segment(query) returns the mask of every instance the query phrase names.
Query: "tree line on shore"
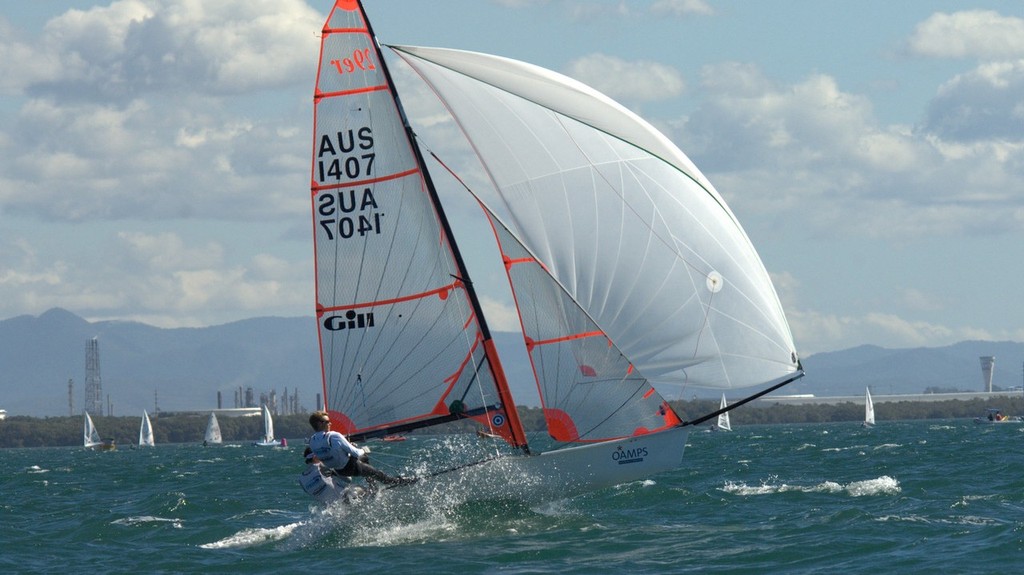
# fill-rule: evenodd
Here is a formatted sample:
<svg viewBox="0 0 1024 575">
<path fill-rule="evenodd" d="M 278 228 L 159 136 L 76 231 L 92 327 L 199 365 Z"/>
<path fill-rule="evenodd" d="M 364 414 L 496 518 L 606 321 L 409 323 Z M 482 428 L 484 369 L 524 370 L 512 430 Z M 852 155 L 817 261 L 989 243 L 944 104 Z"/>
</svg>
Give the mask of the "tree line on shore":
<svg viewBox="0 0 1024 575">
<path fill-rule="evenodd" d="M 747 404 L 730 412 L 732 426 L 774 424 L 826 423 L 863 420 L 864 403 L 847 402 L 838 404 L 784 405 Z M 0 448 L 76 446 L 83 443 L 83 416 L 44 417 L 10 416 L 0 423 Z M 1024 398 L 1002 397 L 998 406 L 982 399 L 920 402 L 888 402 L 875 404 L 876 421 L 973 418 L 984 415 L 986 408 L 997 408 L 1007 415 L 1024 415 Z M 156 443 L 202 443 L 208 414 L 151 414 Z M 114 439 L 118 445 L 127 446 L 137 443 L 142 416 L 92 416 L 102 437 Z M 260 417 L 221 417 L 219 421 L 224 441 L 228 443 L 250 442 L 262 437 L 262 421 Z M 277 437 L 302 442 L 313 432 L 308 425 L 308 414 L 275 416 L 274 423 Z M 670 401 L 684 421 L 694 420 L 719 409 L 718 400 Z M 543 431 L 545 427 L 543 412 L 540 408 L 522 407 L 518 410 L 524 427 L 529 432 Z M 426 433 L 451 432 L 473 432 L 477 427 L 475 423 L 468 421 L 453 422 L 442 429 L 429 429 Z"/>
</svg>

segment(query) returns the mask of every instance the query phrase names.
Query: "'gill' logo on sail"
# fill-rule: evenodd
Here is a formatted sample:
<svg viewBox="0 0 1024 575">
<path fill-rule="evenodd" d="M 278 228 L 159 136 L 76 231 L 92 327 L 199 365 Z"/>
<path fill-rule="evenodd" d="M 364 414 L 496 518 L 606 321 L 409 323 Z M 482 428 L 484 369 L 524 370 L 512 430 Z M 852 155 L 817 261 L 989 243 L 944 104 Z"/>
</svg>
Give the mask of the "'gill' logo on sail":
<svg viewBox="0 0 1024 575">
<path fill-rule="evenodd" d="M 612 453 L 612 459 L 620 465 L 641 462 L 648 456 L 647 447 L 641 447 L 628 449 L 624 449 L 620 445 L 617 450 Z"/>
<path fill-rule="evenodd" d="M 324 319 L 323 324 L 327 330 L 334 331 L 369 328 L 374 326 L 374 316 L 372 312 L 364 313 L 357 313 L 350 309 L 344 316 L 329 316 Z"/>
</svg>

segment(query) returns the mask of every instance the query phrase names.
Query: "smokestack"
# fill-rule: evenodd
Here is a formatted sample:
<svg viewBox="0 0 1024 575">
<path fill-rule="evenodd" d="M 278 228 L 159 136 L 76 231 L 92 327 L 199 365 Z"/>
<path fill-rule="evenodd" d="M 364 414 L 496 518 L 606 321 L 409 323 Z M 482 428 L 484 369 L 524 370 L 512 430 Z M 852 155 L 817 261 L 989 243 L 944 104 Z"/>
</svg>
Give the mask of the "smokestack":
<svg viewBox="0 0 1024 575">
<path fill-rule="evenodd" d="M 991 393 L 992 391 L 992 385 L 995 357 L 993 356 L 981 356 L 980 361 L 983 379 L 983 391 Z"/>
</svg>

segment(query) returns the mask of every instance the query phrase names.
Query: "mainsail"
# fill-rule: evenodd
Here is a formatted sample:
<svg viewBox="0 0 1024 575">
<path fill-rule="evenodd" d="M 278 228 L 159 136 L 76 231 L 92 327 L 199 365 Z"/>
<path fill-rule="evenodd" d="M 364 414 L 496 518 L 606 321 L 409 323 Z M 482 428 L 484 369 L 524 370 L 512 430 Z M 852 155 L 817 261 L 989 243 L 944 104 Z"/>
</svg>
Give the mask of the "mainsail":
<svg viewBox="0 0 1024 575">
<path fill-rule="evenodd" d="M 275 435 L 272 415 L 269 410 L 268 406 L 265 403 L 262 408 L 263 436 L 259 443 L 270 444 L 275 443 Z"/>
<path fill-rule="evenodd" d="M 204 437 L 204 442 L 208 444 L 218 444 L 222 443 L 222 436 L 220 427 L 215 413 L 211 411 Z"/>
<path fill-rule="evenodd" d="M 316 304 L 326 405 L 338 429 L 356 439 L 386 435 L 472 416 L 514 445 L 527 445 L 493 343 L 436 194 L 411 135 L 383 59 L 360 5 L 354 0 L 338 0 L 324 27 L 314 102 L 314 134 L 311 184 L 316 256 Z"/>
<path fill-rule="evenodd" d="M 872 398 L 870 393 L 870 389 L 866 387 L 865 400 L 865 413 L 864 426 L 873 426 L 875 423 L 875 415 Z"/>
<path fill-rule="evenodd" d="M 139 447 L 148 446 L 150 447 L 155 446 L 154 435 L 151 421 L 146 410 L 144 410 L 140 426 L 139 441 Z"/>
<path fill-rule="evenodd" d="M 727 405 L 727 401 L 725 395 L 723 394 L 721 399 L 720 408 L 721 413 L 718 417 L 716 426 L 720 430 L 731 431 L 731 422 L 729 413 L 726 411 Z"/>
<path fill-rule="evenodd" d="M 83 445 L 87 448 L 94 448 L 102 445 L 103 443 L 90 415 L 86 412 L 84 413 L 83 428 Z"/>
</svg>

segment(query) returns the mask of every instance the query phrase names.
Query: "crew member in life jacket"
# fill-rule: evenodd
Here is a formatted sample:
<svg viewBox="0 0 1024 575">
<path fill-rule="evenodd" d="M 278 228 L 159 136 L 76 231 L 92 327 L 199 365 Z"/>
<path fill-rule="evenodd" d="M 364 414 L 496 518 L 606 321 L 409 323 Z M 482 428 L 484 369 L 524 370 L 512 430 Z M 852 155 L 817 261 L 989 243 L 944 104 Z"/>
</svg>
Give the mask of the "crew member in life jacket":
<svg viewBox="0 0 1024 575">
<path fill-rule="evenodd" d="M 305 492 L 314 498 L 320 503 L 327 505 L 339 499 L 349 499 L 346 490 L 350 483 L 349 479 L 337 475 L 325 468 L 309 447 L 306 447 L 304 453 L 306 467 L 297 480 Z"/>
<path fill-rule="evenodd" d="M 360 476 L 366 478 L 368 487 L 374 490 L 376 481 L 390 485 L 407 485 L 417 482 L 416 478 L 393 477 L 369 465 L 369 450 L 355 446 L 340 433 L 330 430 L 331 421 L 326 411 L 316 411 L 311 414 L 309 421 L 315 432 L 309 440 L 309 447 L 324 466 L 339 475 L 346 477 Z"/>
</svg>

